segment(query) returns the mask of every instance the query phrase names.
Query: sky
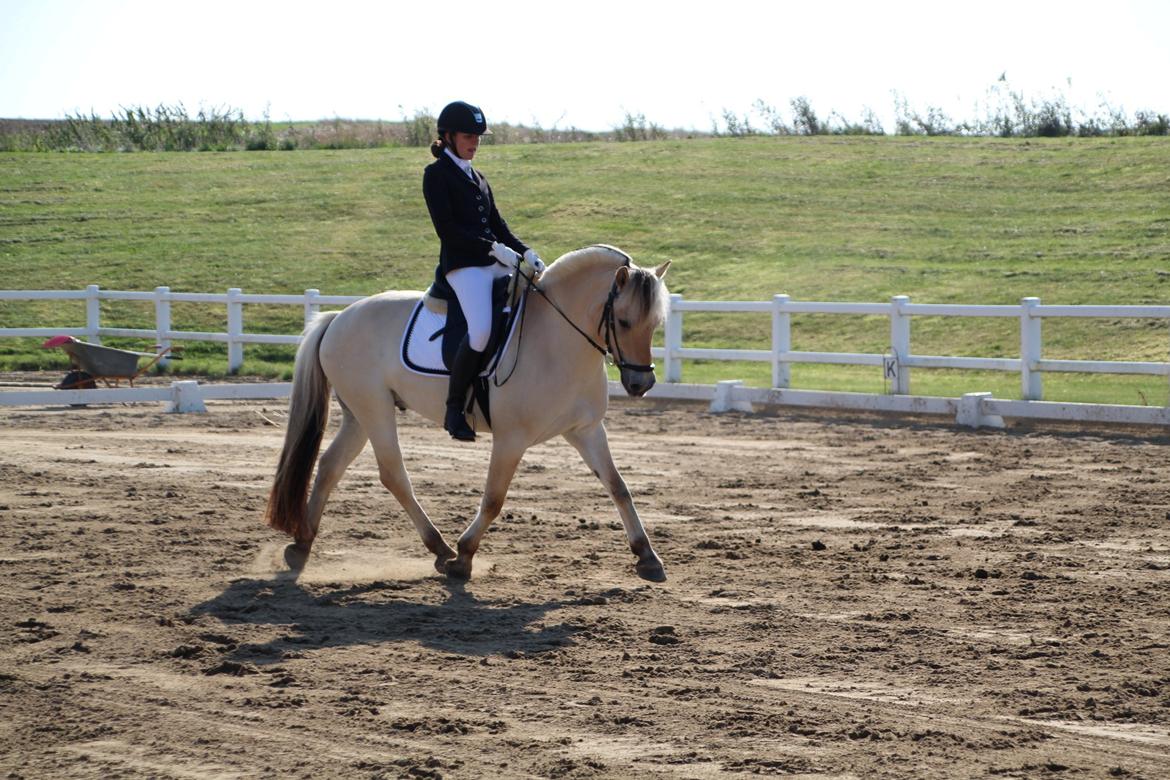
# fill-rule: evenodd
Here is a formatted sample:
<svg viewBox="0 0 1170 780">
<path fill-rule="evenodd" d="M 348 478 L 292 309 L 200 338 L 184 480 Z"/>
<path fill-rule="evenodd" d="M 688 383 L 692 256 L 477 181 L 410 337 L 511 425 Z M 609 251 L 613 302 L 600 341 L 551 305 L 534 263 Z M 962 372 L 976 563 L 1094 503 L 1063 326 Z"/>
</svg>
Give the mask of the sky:
<svg viewBox="0 0 1170 780">
<path fill-rule="evenodd" d="M 174 3 L 133 0 L 0 0 L 0 118 L 54 118 L 81 113 L 108 116 L 121 107 L 183 104 L 193 114 L 202 107 L 240 109 L 250 118 L 278 121 L 340 118 L 397 120 L 423 110 L 434 114 L 452 99 L 479 104 L 490 121 L 601 131 L 614 129 L 631 116 L 665 127 L 708 131 L 728 111 L 743 117 L 760 101 L 787 116 L 791 99 L 804 96 L 822 119 L 833 111 L 853 121 L 869 109 L 892 132 L 896 94 L 920 112 L 935 106 L 957 120 L 980 117 L 991 86 L 1009 87 L 1034 100 L 1063 95 L 1073 107 L 1098 115 L 1102 102 L 1131 114 L 1139 109 L 1170 113 L 1170 4 L 1161 0 L 1038 0 L 811 2 L 600 0 L 572 3 L 522 0 L 415 2 L 226 2 Z"/>
</svg>

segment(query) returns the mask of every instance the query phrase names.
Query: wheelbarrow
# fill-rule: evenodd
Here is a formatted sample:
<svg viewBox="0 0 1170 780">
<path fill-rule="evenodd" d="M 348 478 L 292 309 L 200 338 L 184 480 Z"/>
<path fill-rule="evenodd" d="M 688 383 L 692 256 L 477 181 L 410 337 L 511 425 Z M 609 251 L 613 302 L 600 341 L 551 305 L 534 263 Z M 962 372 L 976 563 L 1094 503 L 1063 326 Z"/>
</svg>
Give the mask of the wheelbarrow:
<svg viewBox="0 0 1170 780">
<path fill-rule="evenodd" d="M 70 358 L 71 370 L 55 389 L 96 389 L 98 380 L 108 387 L 118 387 L 121 381 L 126 381 L 132 387 L 135 379 L 147 371 L 173 350 L 169 347 L 159 348 L 157 352 L 149 353 L 118 349 L 80 341 L 72 336 L 60 335 L 47 340 L 41 346 L 45 348 L 61 348 Z M 141 358 L 150 358 L 147 362 L 140 365 Z"/>
</svg>

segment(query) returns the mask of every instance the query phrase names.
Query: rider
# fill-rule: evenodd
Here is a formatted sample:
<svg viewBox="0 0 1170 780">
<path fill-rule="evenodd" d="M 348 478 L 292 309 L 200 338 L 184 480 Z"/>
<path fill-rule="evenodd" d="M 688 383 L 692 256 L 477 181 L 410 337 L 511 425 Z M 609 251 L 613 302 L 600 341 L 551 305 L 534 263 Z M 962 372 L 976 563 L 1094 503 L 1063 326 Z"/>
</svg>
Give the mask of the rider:
<svg viewBox="0 0 1170 780">
<path fill-rule="evenodd" d="M 496 208 L 492 191 L 485 177 L 471 167 L 482 134 L 490 134 L 482 110 L 461 100 L 443 107 L 437 119 L 438 139 L 431 144 L 431 153 L 437 159 L 424 169 L 423 192 L 434 227 L 440 239 L 440 254 L 432 291 L 439 296 L 450 300 L 453 292 L 467 321 L 468 333 L 459 346 L 451 365 L 444 426 L 454 439 L 473 442 L 475 434 L 463 414 L 467 391 L 477 372 L 491 333 L 491 296 L 493 280 L 517 267 L 522 257 L 540 274 L 546 266 L 537 253 L 512 233 Z"/>
</svg>

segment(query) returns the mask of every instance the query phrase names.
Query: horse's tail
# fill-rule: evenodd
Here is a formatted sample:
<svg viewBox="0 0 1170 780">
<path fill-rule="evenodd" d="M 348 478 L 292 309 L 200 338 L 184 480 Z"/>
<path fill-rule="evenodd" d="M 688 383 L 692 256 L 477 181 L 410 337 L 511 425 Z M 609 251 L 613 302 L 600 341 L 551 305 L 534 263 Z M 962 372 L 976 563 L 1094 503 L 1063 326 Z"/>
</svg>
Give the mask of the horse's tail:
<svg viewBox="0 0 1170 780">
<path fill-rule="evenodd" d="M 324 333 L 338 312 L 326 312 L 317 316 L 306 328 L 296 354 L 286 434 L 265 512 L 265 520 L 269 526 L 300 539 L 308 529 L 301 528 L 305 518 L 310 476 L 318 455 L 329 413 L 330 385 L 320 365 L 319 348 Z"/>
</svg>

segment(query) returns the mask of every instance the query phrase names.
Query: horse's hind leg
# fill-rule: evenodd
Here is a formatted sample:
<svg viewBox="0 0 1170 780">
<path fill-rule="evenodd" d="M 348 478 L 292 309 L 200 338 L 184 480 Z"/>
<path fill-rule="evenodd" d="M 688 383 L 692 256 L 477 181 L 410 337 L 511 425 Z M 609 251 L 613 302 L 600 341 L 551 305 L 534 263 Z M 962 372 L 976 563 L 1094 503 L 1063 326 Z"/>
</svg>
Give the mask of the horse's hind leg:
<svg viewBox="0 0 1170 780">
<path fill-rule="evenodd" d="M 472 560 L 487 529 L 500 513 L 511 481 L 522 457 L 524 450 L 523 446 L 514 446 L 505 441 L 502 435 L 497 434 L 494 440 L 484 492 L 477 515 L 460 537 L 457 544 L 458 558 L 448 563 L 446 569 L 447 576 L 458 579 L 469 579 L 472 571 Z"/>
<path fill-rule="evenodd" d="M 639 576 L 650 581 L 661 582 L 666 580 L 666 573 L 661 560 L 653 549 L 648 536 L 634 506 L 630 492 L 613 462 L 603 424 L 599 423 L 589 428 L 566 432 L 563 437 L 574 446 L 587 464 L 604 484 L 619 511 L 631 549 L 637 557 L 636 571 Z"/>
<path fill-rule="evenodd" d="M 376 424 L 367 429 L 378 463 L 380 480 L 404 508 L 428 550 L 435 555 L 435 567 L 440 573 L 445 572 L 447 561 L 456 557 L 456 553 L 446 542 L 416 499 L 408 474 L 404 466 L 398 439 L 394 408 L 391 406 L 384 415 L 378 415 Z"/>
<path fill-rule="evenodd" d="M 367 439 L 365 432 L 349 410 L 342 406 L 343 417 L 338 432 L 319 460 L 316 475 L 307 507 L 304 528 L 295 535 L 296 546 L 303 550 L 308 550 L 316 536 L 327 499 L 348 467 L 365 446 Z"/>
</svg>

